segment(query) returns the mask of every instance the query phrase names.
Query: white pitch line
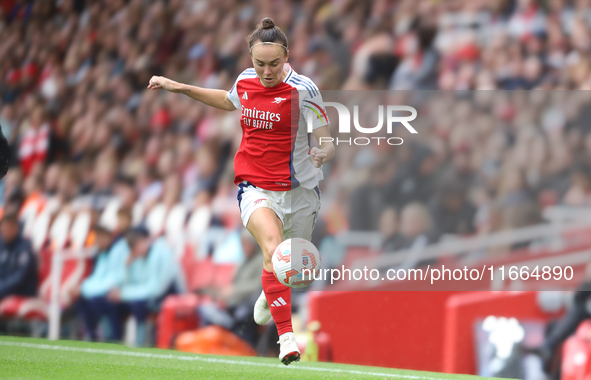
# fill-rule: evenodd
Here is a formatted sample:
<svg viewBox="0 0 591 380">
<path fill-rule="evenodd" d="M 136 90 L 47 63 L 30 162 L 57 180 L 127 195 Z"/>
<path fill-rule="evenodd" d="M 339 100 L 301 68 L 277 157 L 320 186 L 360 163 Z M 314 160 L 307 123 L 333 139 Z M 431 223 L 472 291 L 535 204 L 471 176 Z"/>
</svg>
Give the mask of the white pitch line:
<svg viewBox="0 0 591 380">
<path fill-rule="evenodd" d="M 122 356 L 125 356 L 171 360 L 200 361 L 214 363 L 254 366 L 255 367 L 265 367 L 289 370 L 302 370 L 322 372 L 340 373 L 356 375 L 363 375 L 423 380 L 440 380 L 440 378 L 436 378 L 421 376 L 373 372 L 367 372 L 352 370 L 345 370 L 326 368 L 319 368 L 296 365 L 292 366 L 288 366 L 235 360 L 208 358 L 197 356 L 168 355 L 162 354 L 154 354 L 150 353 L 99 349 L 74 347 L 54 345 L 12 342 L 0 341 L 0 346 L 9 346 L 30 348 L 48 350 L 65 351 Z"/>
</svg>

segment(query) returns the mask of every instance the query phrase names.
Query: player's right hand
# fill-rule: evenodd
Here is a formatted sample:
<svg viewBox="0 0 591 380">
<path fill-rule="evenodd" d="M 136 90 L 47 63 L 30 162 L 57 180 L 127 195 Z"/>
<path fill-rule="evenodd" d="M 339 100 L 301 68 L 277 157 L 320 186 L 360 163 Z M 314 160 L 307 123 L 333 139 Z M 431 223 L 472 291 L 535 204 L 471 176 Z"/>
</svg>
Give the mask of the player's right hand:
<svg viewBox="0 0 591 380">
<path fill-rule="evenodd" d="M 179 92 L 180 90 L 177 82 L 174 81 L 165 77 L 159 76 L 152 76 L 147 87 L 149 89 L 156 90 L 160 89 L 164 89 L 171 92 Z"/>
<path fill-rule="evenodd" d="M 317 147 L 313 147 L 310 151 L 310 155 L 312 159 L 313 166 L 317 168 L 320 168 L 324 162 L 324 161 L 328 155 L 326 151 L 321 149 Z"/>
</svg>

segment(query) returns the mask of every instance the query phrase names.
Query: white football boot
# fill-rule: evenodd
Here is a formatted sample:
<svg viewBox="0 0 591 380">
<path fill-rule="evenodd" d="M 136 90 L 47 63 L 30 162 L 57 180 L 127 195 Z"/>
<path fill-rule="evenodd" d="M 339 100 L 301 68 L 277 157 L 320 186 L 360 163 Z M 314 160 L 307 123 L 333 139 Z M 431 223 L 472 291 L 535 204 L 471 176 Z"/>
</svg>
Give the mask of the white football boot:
<svg viewBox="0 0 591 380">
<path fill-rule="evenodd" d="M 279 359 L 283 364 L 288 365 L 295 361 L 300 362 L 300 352 L 297 345 L 293 331 L 281 335 L 278 342 L 280 345 L 280 350 Z"/>
<path fill-rule="evenodd" d="M 264 291 L 262 291 L 254 306 L 254 318 L 255 322 L 259 325 L 266 325 L 272 317 L 268 303 L 266 299 Z"/>
</svg>

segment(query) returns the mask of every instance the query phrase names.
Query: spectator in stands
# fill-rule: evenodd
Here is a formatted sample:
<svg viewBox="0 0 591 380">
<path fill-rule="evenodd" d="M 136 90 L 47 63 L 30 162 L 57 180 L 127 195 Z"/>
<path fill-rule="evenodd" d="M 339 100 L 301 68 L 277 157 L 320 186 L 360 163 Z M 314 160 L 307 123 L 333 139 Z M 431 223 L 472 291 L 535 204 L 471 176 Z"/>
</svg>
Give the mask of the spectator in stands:
<svg viewBox="0 0 591 380">
<path fill-rule="evenodd" d="M 501 228 L 505 230 L 512 230 L 536 225 L 541 224 L 543 220 L 539 208 L 535 202 L 527 201 L 514 206 L 505 206 L 502 210 L 502 224 Z M 542 246 L 547 245 L 548 241 L 544 238 L 537 238 L 514 243 L 509 247 L 512 251 L 525 248 L 529 248 L 531 250 Z"/>
<path fill-rule="evenodd" d="M 113 316 L 111 321 L 114 332 L 115 339 L 121 339 L 122 335 L 121 321 L 123 316 L 128 313 L 135 317 L 138 324 L 138 338 L 143 337 L 145 322 L 150 312 L 157 311 L 162 300 L 168 295 L 184 291 L 184 285 L 180 277 L 180 271 L 172 249 L 163 236 L 151 242 L 148 231 L 143 227 L 135 227 L 124 236 L 131 251 L 125 264 L 123 280 L 120 285 L 112 288 L 107 294 L 109 314 Z"/>
<path fill-rule="evenodd" d="M 466 194 L 467 185 L 455 180 L 450 179 L 440 187 L 435 196 L 430 203 L 430 211 L 433 218 L 433 224 L 437 227 L 436 235 L 444 234 L 457 235 L 469 235 L 475 233 L 474 221 L 476 209 L 468 200 Z"/>
<path fill-rule="evenodd" d="M 256 241 L 246 229 L 242 229 L 240 236 L 244 259 L 235 272 L 232 282 L 222 287 L 205 289 L 205 293 L 211 295 L 214 302 L 199 307 L 199 312 L 201 316 L 203 325 L 218 324 L 232 331 L 255 348 L 258 338 L 258 327 L 254 321 L 252 313 L 252 309 L 261 290 L 261 282 L 255 280 L 263 273 L 259 262 L 262 258 L 262 252 Z"/>
<path fill-rule="evenodd" d="M 113 189 L 113 183 L 115 179 L 116 169 L 116 162 L 112 159 L 104 158 L 103 160 L 97 161 L 93 174 L 94 174 L 92 193 L 92 203 L 99 208 L 104 208 L 109 199 L 112 197 Z"/>
<path fill-rule="evenodd" d="M 29 240 L 22 237 L 17 214 L 13 212 L 4 214 L 0 223 L 0 300 L 8 296 L 35 296 L 37 292 L 37 259 L 31 247 Z"/>
<path fill-rule="evenodd" d="M 564 196 L 563 203 L 570 206 L 588 207 L 591 206 L 591 176 L 589 173 L 589 168 L 585 167 L 576 167 L 571 174 L 571 184 Z"/>
<path fill-rule="evenodd" d="M 120 203 L 122 208 L 127 209 L 132 209 L 135 203 L 137 197 L 134 185 L 133 179 L 123 176 L 117 178 L 115 183 L 113 192 L 114 196 L 118 199 Z"/>
<path fill-rule="evenodd" d="M 46 120 L 46 115 L 42 104 L 38 104 L 34 108 L 30 118 L 21 129 L 25 132 L 19 144 L 18 153 L 21 166 L 26 177 L 32 172 L 35 166 L 44 163 L 49 146 L 50 134 L 51 130 L 49 124 Z"/>
<path fill-rule="evenodd" d="M 397 210 L 393 207 L 387 207 L 382 213 L 379 224 L 379 229 L 382 236 L 382 247 L 383 251 L 388 253 L 397 251 L 402 247 L 404 240 L 399 231 L 399 224 Z"/>
<path fill-rule="evenodd" d="M 433 230 L 432 220 L 428 210 L 422 203 L 414 202 L 405 206 L 401 212 L 400 225 L 401 242 L 399 246 L 402 249 L 408 250 L 408 254 L 402 266 L 406 268 L 411 268 L 416 267 L 425 263 L 420 258 L 420 254 L 425 247 L 435 241 Z"/>
<path fill-rule="evenodd" d="M 402 208 L 406 205 L 412 202 L 420 202 L 424 204 L 428 202 L 433 195 L 437 177 L 438 159 L 428 146 L 418 145 L 411 145 L 412 153 L 410 160 L 397 171 L 389 183 L 385 186 L 386 200 L 389 204 L 393 204 L 398 208 Z"/>
<path fill-rule="evenodd" d="M 79 183 L 80 177 L 77 169 L 75 165 L 71 164 L 64 166 L 60 173 L 57 186 L 57 190 L 53 198 L 54 198 L 61 207 L 65 207 L 69 205 L 79 194 Z"/>
<path fill-rule="evenodd" d="M 117 237 L 114 233 L 114 226 L 102 222 L 94 227 L 96 245 L 98 253 L 94 261 L 94 266 L 92 274 L 82 282 L 80 289 L 73 289 L 72 300 L 79 296 L 75 306 L 85 325 L 88 338 L 93 341 L 97 340 L 97 325 L 103 315 L 108 315 L 111 326 L 111 336 L 106 337 L 110 340 L 120 340 L 120 335 L 115 327 L 119 324 L 118 317 L 108 306 L 107 295 L 110 290 L 121 286 L 125 278 L 125 264 L 129 254 L 129 247 L 126 240 L 121 236 Z M 118 229 L 123 232 L 130 227 L 131 218 L 128 212 L 120 211 Z"/>
<path fill-rule="evenodd" d="M 388 194 L 388 189 L 384 190 L 386 183 L 389 179 L 391 170 L 385 162 L 380 162 L 370 168 L 369 180 L 352 191 L 349 200 L 350 207 L 349 220 L 350 229 L 356 231 L 376 231 L 378 227 L 379 218 L 385 203 L 386 203 Z"/>
<path fill-rule="evenodd" d="M 400 55 L 400 62 L 394 72 L 391 79 L 390 86 L 390 90 L 429 90 L 435 88 L 436 84 L 436 68 L 439 58 L 437 53 L 432 46 L 432 42 L 436 34 L 435 28 L 422 25 L 417 25 L 416 30 L 412 30 L 401 38 L 398 48 Z"/>
</svg>

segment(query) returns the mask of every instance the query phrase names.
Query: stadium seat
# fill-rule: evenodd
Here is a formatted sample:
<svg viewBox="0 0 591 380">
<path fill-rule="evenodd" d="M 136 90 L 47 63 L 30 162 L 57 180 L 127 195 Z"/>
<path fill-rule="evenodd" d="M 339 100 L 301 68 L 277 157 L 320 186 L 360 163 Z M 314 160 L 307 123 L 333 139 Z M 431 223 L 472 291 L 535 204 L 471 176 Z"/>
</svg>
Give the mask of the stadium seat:
<svg viewBox="0 0 591 380">
<path fill-rule="evenodd" d="M 172 295 L 167 297 L 162 304 L 161 310 L 157 318 L 157 340 L 156 344 L 158 348 L 165 349 L 171 348 L 173 341 L 179 333 L 186 331 L 197 329 L 199 322 L 198 315 L 196 310 L 199 303 L 199 297 L 195 294 L 184 294 L 182 295 Z"/>
<path fill-rule="evenodd" d="M 193 261 L 188 270 L 187 282 L 189 291 L 193 291 L 200 290 L 212 285 L 214 276 L 214 265 L 211 259 L 207 257 L 207 259 L 199 261 Z"/>
<path fill-rule="evenodd" d="M 8 297 L 0 303 L 0 315 L 7 318 L 15 318 L 27 320 L 47 320 L 48 314 L 48 310 L 47 303 L 38 298 L 30 297 L 21 297 L 16 296 L 12 297 Z"/>
<path fill-rule="evenodd" d="M 19 212 L 19 218 L 23 221 L 33 216 L 37 215 L 42 208 L 43 204 L 43 199 L 39 193 L 35 193 L 27 198 L 21 208 Z"/>
<path fill-rule="evenodd" d="M 70 296 L 72 289 L 79 287 L 84 279 L 91 273 L 91 264 L 89 259 L 83 258 L 78 258 L 76 259 L 65 260 L 63 268 L 62 277 L 60 284 L 60 288 L 59 299 L 62 306 L 70 305 L 74 301 Z"/>
<path fill-rule="evenodd" d="M 154 237 L 160 235 L 164 232 L 165 222 L 167 214 L 167 207 L 161 203 L 156 205 L 151 209 L 146 217 L 145 221 L 146 227 L 150 233 L 150 235 Z"/>
<path fill-rule="evenodd" d="M 31 231 L 31 241 L 33 249 L 37 252 L 42 248 L 47 240 L 48 232 L 50 226 L 51 220 L 51 214 L 48 210 L 44 210 L 36 217 L 32 226 Z"/>
<path fill-rule="evenodd" d="M 200 243 L 201 239 L 208 229 L 210 227 L 212 215 L 212 211 L 210 207 L 201 207 L 193 211 L 188 221 L 186 229 L 187 243 L 192 246 L 197 257 L 204 258 L 199 254 L 201 253 L 198 248 Z"/>
<path fill-rule="evenodd" d="M 42 211 L 46 211 L 50 213 L 50 214 L 54 214 L 58 212 L 60 208 L 61 204 L 59 200 L 58 199 L 54 197 L 47 200 L 45 203 Z"/>
<path fill-rule="evenodd" d="M 33 227 L 37 218 L 38 214 L 34 214 L 36 215 L 29 215 L 23 219 L 21 219 L 23 228 L 22 233 L 25 238 L 31 238 L 33 233 Z"/>
<path fill-rule="evenodd" d="M 167 240 L 174 250 L 176 258 L 181 258 L 184 252 L 186 236 L 185 227 L 185 223 L 187 219 L 188 211 L 185 206 L 181 204 L 177 204 L 171 208 L 166 219 L 164 230 L 165 235 Z"/>
<path fill-rule="evenodd" d="M 72 259 L 64 261 L 60 283 L 60 303 L 63 305 L 69 304 L 69 296 L 64 294 L 65 298 L 61 298 L 64 292 L 65 287 L 69 288 L 75 284 L 80 283 L 90 270 L 90 265 L 87 265 L 86 261 L 81 259 Z M 43 280 L 39 288 L 39 297 L 48 302 L 51 298 L 52 285 L 51 284 L 51 274 L 53 270 L 53 262 L 50 265 L 50 270 L 47 276 L 43 278 Z"/>
<path fill-rule="evenodd" d="M 10 296 L 3 299 L 0 303 L 0 316 L 7 318 L 13 318 L 17 316 L 19 307 L 26 298 L 27 297 L 14 296 Z"/>
<path fill-rule="evenodd" d="M 236 264 L 215 264 L 213 273 L 214 273 L 212 281 L 212 285 L 216 287 L 224 287 L 232 283 L 233 278 L 236 270 Z"/>
<path fill-rule="evenodd" d="M 63 249 L 68 241 L 69 235 L 70 224 L 72 220 L 72 215 L 68 212 L 60 212 L 57 216 L 51 225 L 49 232 L 49 237 L 51 244 L 51 248 L 54 250 L 58 250 Z"/>
<path fill-rule="evenodd" d="M 71 248 L 76 250 L 84 247 L 91 227 L 91 216 L 89 212 L 83 211 L 76 216 L 73 222 L 70 230 Z"/>
<path fill-rule="evenodd" d="M 173 242 L 178 238 L 182 237 L 185 224 L 187 218 L 188 212 L 186 208 L 183 204 L 177 204 L 171 208 L 166 218 L 165 227 L 165 234 L 169 242 Z"/>
<path fill-rule="evenodd" d="M 23 226 L 23 236 L 29 238 L 31 237 L 32 229 L 35 219 L 39 214 L 43 208 L 45 204 L 45 200 L 39 193 L 35 193 L 28 197 L 25 201 L 19 212 L 19 218 Z"/>
</svg>

